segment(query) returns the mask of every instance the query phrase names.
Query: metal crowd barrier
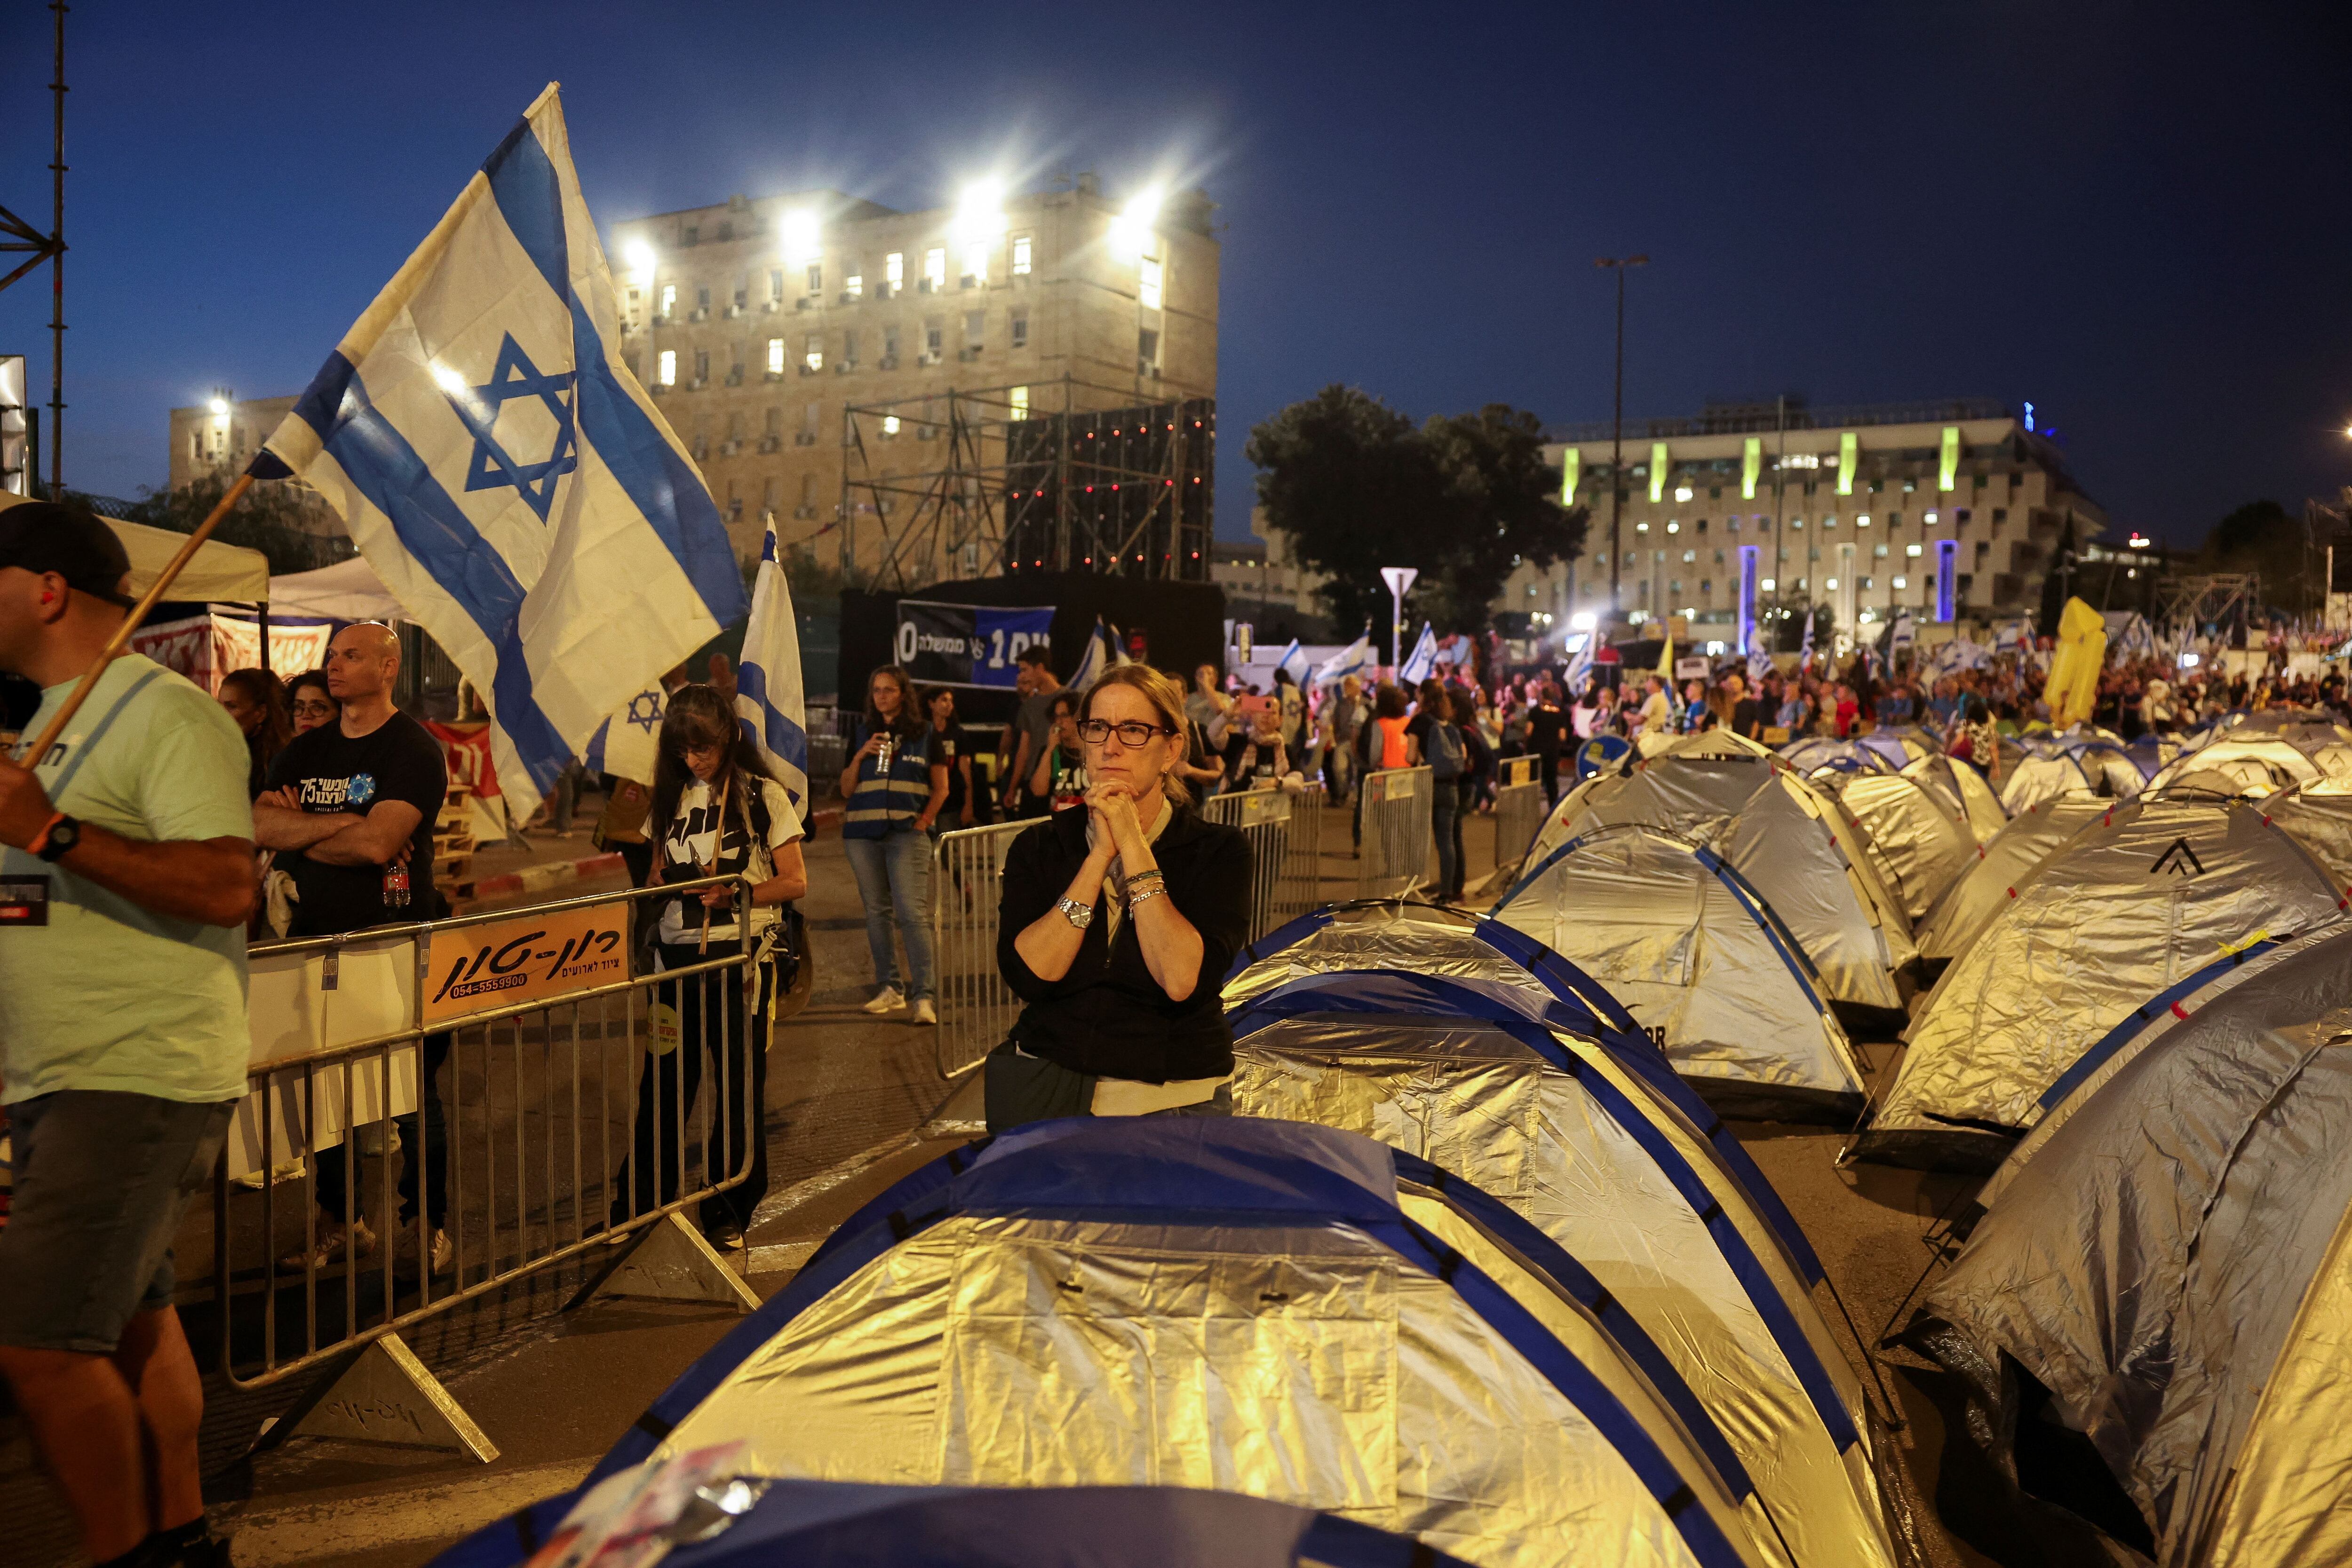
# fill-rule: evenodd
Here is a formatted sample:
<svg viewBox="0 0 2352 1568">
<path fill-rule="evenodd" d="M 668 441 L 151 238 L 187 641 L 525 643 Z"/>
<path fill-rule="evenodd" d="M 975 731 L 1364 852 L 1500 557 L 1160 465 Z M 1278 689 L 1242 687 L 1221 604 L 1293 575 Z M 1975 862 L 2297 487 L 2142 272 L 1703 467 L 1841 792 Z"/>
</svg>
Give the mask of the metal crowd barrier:
<svg viewBox="0 0 2352 1568">
<path fill-rule="evenodd" d="M 1494 808 L 1495 839 L 1494 863 L 1497 875 L 1517 864 L 1538 834 L 1550 810 L 1540 778 L 1540 758 L 1533 755 L 1501 760 Z"/>
<path fill-rule="evenodd" d="M 1239 828 L 1250 838 L 1254 851 L 1250 937 L 1253 941 L 1319 904 L 1319 862 L 1324 790 L 1319 782 L 1297 794 L 1277 788 L 1219 794 L 1203 804 L 1202 814 L 1206 819 Z"/>
<path fill-rule="evenodd" d="M 759 1303 L 681 1211 L 743 1181 L 761 1129 L 748 1075 L 766 1044 L 747 984 L 772 984 L 759 948 L 659 973 L 635 973 L 633 906 L 726 885 L 748 904 L 749 879 L 714 879 L 437 921 L 255 945 L 250 951 L 254 1062 L 215 1178 L 212 1239 L 221 1363 L 237 1388 L 264 1387 L 342 1359 L 271 1432 L 383 1438 L 467 1450 L 488 1462 L 497 1450 L 400 1340 L 401 1330 L 569 1259 L 597 1264 L 571 1305 L 601 1294 L 718 1300 L 749 1310 Z M 378 1235 L 373 1256 L 316 1261 L 323 1231 L 364 1218 Z M 439 1213 L 450 1249 L 437 1268 L 429 1219 Z M 341 1175 L 335 1210 L 322 1214 L 320 1181 Z"/>
<path fill-rule="evenodd" d="M 1022 1005 L 1000 978 L 996 955 L 998 915 L 1004 863 L 1014 837 L 1036 824 L 1035 819 L 1023 819 L 947 832 L 935 844 L 930 892 L 934 963 L 940 1019 L 934 1040 L 936 1067 L 941 1079 L 951 1079 L 979 1063 L 1005 1037 Z"/>
<path fill-rule="evenodd" d="M 1359 898 L 1403 898 L 1429 880 L 1433 847 L 1431 768 L 1424 766 L 1375 771 L 1362 780 L 1362 840 L 1360 853 L 1358 894 Z"/>
<path fill-rule="evenodd" d="M 997 964 L 998 917 L 1004 862 L 1013 838 L 1036 823 L 1031 818 L 941 834 L 935 847 L 930 900 L 939 1020 L 935 1040 L 936 1066 L 941 1079 L 952 1079 L 976 1066 L 1006 1037 L 1023 1005 L 1002 980 Z M 1297 795 L 1276 788 L 1214 795 L 1202 806 L 1204 818 L 1239 827 L 1251 839 L 1254 852 L 1250 937 L 1252 941 L 1319 903 L 1319 863 L 1323 793 L 1319 784 Z M 1428 823 L 1423 820 L 1422 837 L 1426 858 Z"/>
</svg>

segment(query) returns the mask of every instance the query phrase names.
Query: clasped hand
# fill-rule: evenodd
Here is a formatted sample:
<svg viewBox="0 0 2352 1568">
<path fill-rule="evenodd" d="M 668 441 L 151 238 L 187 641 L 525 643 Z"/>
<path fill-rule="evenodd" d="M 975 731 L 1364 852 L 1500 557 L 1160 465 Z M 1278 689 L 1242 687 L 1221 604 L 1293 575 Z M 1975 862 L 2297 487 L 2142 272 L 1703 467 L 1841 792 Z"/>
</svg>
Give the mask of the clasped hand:
<svg viewBox="0 0 2352 1568">
<path fill-rule="evenodd" d="M 1090 821 L 1109 842 L 1110 851 L 1132 868 L 1145 850 L 1144 837 L 1132 789 L 1123 782 L 1108 781 L 1091 785 L 1084 799 Z"/>
</svg>

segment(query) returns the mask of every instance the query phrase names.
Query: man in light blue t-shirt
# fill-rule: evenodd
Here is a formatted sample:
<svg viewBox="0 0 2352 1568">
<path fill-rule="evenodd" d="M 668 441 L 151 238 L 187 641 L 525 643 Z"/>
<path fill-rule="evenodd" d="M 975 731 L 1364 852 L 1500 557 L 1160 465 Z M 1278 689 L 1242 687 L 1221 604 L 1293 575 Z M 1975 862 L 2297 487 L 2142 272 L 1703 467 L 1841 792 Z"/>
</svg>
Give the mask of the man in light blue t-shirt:
<svg viewBox="0 0 2352 1568">
<path fill-rule="evenodd" d="M 0 1234 L 0 1366 L 100 1568 L 226 1564 L 226 1548 L 206 1531 L 198 1464 L 202 1384 L 173 1305 L 172 1237 L 187 1199 L 208 1181 L 244 1084 L 248 1049 L 244 926 L 255 889 L 246 743 L 226 712 L 187 680 L 135 654 L 113 660 L 58 741 L 38 759 L 0 752 L 0 1091 L 13 1147 L 11 1221 Z M 0 511 L 0 667 L 44 689 L 26 744 L 43 731 L 124 620 L 128 562 L 110 528 L 86 511 L 32 502 Z"/>
</svg>

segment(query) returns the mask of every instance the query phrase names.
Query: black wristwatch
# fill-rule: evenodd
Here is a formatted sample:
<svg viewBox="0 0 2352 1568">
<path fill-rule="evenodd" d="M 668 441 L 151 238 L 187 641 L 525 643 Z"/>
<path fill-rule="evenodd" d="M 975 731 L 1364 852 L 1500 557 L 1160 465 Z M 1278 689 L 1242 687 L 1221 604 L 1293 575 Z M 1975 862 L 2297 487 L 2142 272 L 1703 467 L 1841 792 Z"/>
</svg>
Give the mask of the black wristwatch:
<svg viewBox="0 0 2352 1568">
<path fill-rule="evenodd" d="M 78 845 L 80 832 L 80 823 L 70 816 L 61 816 L 48 830 L 41 848 L 37 853 L 38 858 L 46 862 L 55 863 Z"/>
</svg>

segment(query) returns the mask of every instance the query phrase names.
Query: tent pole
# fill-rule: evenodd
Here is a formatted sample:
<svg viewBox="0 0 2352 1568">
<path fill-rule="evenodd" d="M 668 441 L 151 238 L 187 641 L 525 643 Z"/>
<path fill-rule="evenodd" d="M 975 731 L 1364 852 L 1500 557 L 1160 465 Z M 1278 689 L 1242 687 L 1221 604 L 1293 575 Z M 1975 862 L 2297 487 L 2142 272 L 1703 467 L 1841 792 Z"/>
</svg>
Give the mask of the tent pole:
<svg viewBox="0 0 2352 1568">
<path fill-rule="evenodd" d="M 258 632 L 260 664 L 265 673 L 275 674 L 272 668 L 269 622 L 269 602 L 266 597 L 259 603 Z"/>
<path fill-rule="evenodd" d="M 255 481 L 252 473 L 240 475 L 125 617 L 33 744 L 19 754 L 27 759 L 26 766 L 37 766 L 115 658 L 121 655 L 132 635 L 221 521 Z"/>
</svg>

